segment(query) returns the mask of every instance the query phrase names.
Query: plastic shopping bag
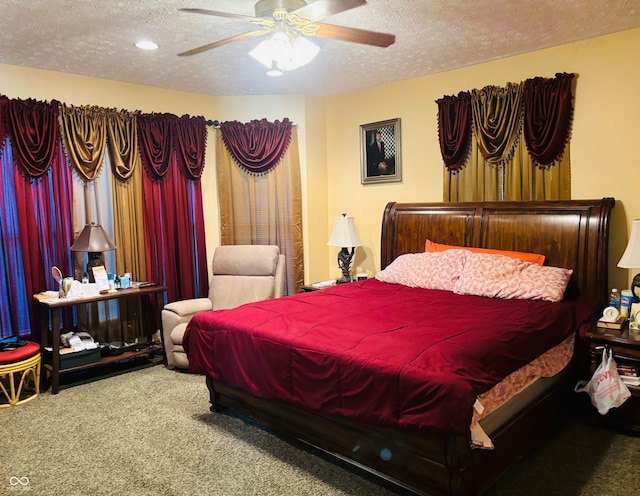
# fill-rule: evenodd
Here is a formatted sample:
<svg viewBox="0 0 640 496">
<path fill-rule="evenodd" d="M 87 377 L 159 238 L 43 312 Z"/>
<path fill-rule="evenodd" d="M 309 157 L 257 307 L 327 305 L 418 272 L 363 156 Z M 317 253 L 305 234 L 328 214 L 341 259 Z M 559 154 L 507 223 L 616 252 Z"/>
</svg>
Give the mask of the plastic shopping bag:
<svg viewBox="0 0 640 496">
<path fill-rule="evenodd" d="M 605 347 L 600 364 L 589 381 L 579 381 L 573 389 L 577 392 L 585 392 L 589 394 L 591 398 L 591 402 L 597 409 L 600 414 L 604 415 L 612 408 L 617 407 L 624 403 L 630 396 L 630 392 L 625 383 L 621 380 L 617 370 L 617 365 L 613 357 L 613 353 L 609 349 Z"/>
</svg>

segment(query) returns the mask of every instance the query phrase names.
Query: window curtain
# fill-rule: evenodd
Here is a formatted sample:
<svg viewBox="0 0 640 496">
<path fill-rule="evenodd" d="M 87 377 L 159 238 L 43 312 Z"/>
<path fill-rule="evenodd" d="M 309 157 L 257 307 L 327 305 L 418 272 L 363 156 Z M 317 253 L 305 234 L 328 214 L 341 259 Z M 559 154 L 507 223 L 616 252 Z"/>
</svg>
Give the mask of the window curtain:
<svg viewBox="0 0 640 496">
<path fill-rule="evenodd" d="M 0 200 L 3 204 L 0 216 L 0 288 L 5 296 L 0 301 L 0 336 L 28 336 L 31 331 L 34 339 L 39 340 L 40 328 L 32 303 L 32 294 L 48 289 L 58 289 L 51 273 L 51 265 L 57 265 L 65 275 L 81 278 L 87 258 L 74 264 L 70 247 L 81 228 L 89 221 L 100 222 L 119 248 L 104 254 L 107 266 L 116 268 L 117 273 L 132 272 L 137 279 L 149 279 L 166 284 L 164 265 L 154 268 L 153 279 L 147 275 L 142 184 L 144 175 L 138 138 L 137 113 L 94 107 L 80 107 L 27 100 L 12 100 L 0 94 Z M 190 119 L 168 115 L 171 131 L 165 138 L 175 145 L 173 162 L 181 167 L 171 178 L 182 184 L 188 206 L 185 211 L 183 199 L 168 186 L 158 202 L 179 213 L 162 213 L 164 222 L 171 214 L 175 218 L 180 240 L 187 240 L 191 253 L 185 255 L 180 249 L 173 251 L 173 259 L 161 248 L 163 260 L 172 259 L 174 265 L 181 265 L 176 259 L 186 260 L 191 272 L 192 287 L 200 288 L 200 295 L 206 295 L 207 279 L 201 194 L 199 180 L 202 170 L 206 134 L 204 118 Z M 113 305 L 95 314 L 98 321 L 111 321 L 118 309 Z M 63 326 L 68 329 L 76 327 L 75 312 L 63 312 Z M 194 290 L 187 291 L 175 284 L 168 291 L 197 297 Z M 130 327 L 127 323 L 127 329 L 121 329 L 123 338 Z M 192 236 L 183 235 L 192 231 L 196 233 Z"/>
<path fill-rule="evenodd" d="M 444 163 L 447 169 L 453 172 L 459 172 L 464 166 L 469 154 L 471 143 L 471 97 L 469 92 L 461 92 L 456 96 L 446 96 L 441 99 L 437 100 L 438 108 L 438 124 L 439 142 Z"/>
<path fill-rule="evenodd" d="M 70 203 L 58 200 L 72 197 L 72 176 L 60 143 L 57 102 L 51 103 L 29 100 L 9 100 L 2 110 L 4 114 L 0 118 L 6 125 L 9 138 L 2 149 L 2 163 L 3 171 L 0 183 L 2 194 L 3 210 L 1 214 L 2 244 L 2 264 L 6 267 L 2 281 L 4 285 L 1 314 L 3 323 L 2 338 L 11 335 L 28 336 L 40 342 L 40 327 L 39 316 L 32 301 L 32 295 L 46 288 L 55 288 L 56 284 L 51 274 L 51 267 L 56 264 L 64 274 L 71 274 L 72 266 L 69 247 L 73 242 L 73 219 Z M 73 314 L 63 311 L 63 326 L 73 325 Z"/>
<path fill-rule="evenodd" d="M 3 139 L 3 145 L 0 149 L 0 200 L 2 204 L 0 210 L 0 281 L 2 285 L 0 289 L 4 297 L 0 299 L 0 338 L 6 338 L 14 335 L 25 336 L 29 334 L 30 323 L 28 290 L 26 288 L 27 281 L 25 274 L 29 267 L 25 270 L 25 261 L 22 256 L 18 210 L 14 180 L 14 167 L 9 140 Z"/>
<path fill-rule="evenodd" d="M 504 88 L 488 87 L 470 92 L 470 105 L 461 97 L 444 97 L 437 101 L 439 129 L 454 129 L 458 132 L 440 133 L 440 143 L 445 166 L 443 186 L 444 201 L 479 201 L 570 199 L 570 153 L 568 144 L 572 117 L 572 74 L 557 74 L 553 79 L 537 78 L 528 80 L 520 84 L 509 84 Z M 452 161 L 452 150 L 461 150 L 468 146 L 470 152 L 461 160 Z M 460 130 L 469 125 L 473 132 L 465 134 Z"/>
<path fill-rule="evenodd" d="M 108 148 L 112 174 L 114 179 L 111 183 L 113 203 L 113 211 L 114 243 L 118 248 L 115 252 L 115 265 L 119 274 L 129 272 L 135 276 L 135 280 L 143 281 L 147 279 L 145 259 L 144 240 L 144 227 L 142 201 L 142 171 L 138 143 L 138 136 L 136 127 L 137 119 L 135 113 L 111 110 L 106 113 L 106 122 L 108 141 Z"/>
<path fill-rule="evenodd" d="M 536 166 L 540 168 L 549 168 L 559 161 L 564 151 L 568 149 L 569 136 L 573 117 L 572 95 L 573 91 L 572 86 L 575 80 L 572 74 L 563 73 L 550 80 L 538 77 L 525 81 L 524 90 L 524 99 L 525 105 L 524 134 L 528 152 Z"/>
<path fill-rule="evenodd" d="M 522 116 L 521 112 L 522 102 L 523 84 L 508 83 L 505 88 L 489 86 L 479 90 L 473 90 L 471 100 L 473 132 L 480 151 L 486 164 L 495 167 L 503 167 L 510 159 L 517 144 L 522 124 Z"/>
<path fill-rule="evenodd" d="M 302 223 L 301 183 L 297 131 L 287 119 L 270 123 L 263 119 L 243 124 L 236 122 L 221 123 L 220 130 L 216 135 L 217 179 L 221 221 L 221 245 L 244 244 L 275 244 L 286 257 L 285 295 L 299 292 L 303 284 L 304 270 Z"/>
<path fill-rule="evenodd" d="M 7 116 L 9 103 L 9 99 L 4 95 L 0 95 L 0 152 L 4 149 L 5 145 L 5 139 L 7 136 L 8 131 L 7 126 Z"/>
<path fill-rule="evenodd" d="M 93 222 L 102 225 L 113 240 L 111 229 L 104 220 L 110 216 L 110 212 L 106 212 L 101 208 L 100 193 L 104 188 L 97 187 L 97 180 L 102 169 L 107 143 L 105 114 L 103 108 L 92 106 L 76 107 L 63 104 L 60 107 L 60 121 L 62 141 L 70 164 L 83 184 L 82 196 L 77 189 L 73 197 L 74 202 L 78 202 L 81 197 L 84 205 L 74 207 L 75 217 L 75 238 L 79 235 L 85 225 Z M 77 252 L 74 256 L 74 276 L 77 280 L 81 279 L 86 265 L 87 254 Z"/>
<path fill-rule="evenodd" d="M 113 242 L 112 207 L 108 174 L 103 174 L 107 145 L 107 134 L 105 112 L 103 108 L 95 106 L 74 106 L 62 104 L 60 108 L 60 122 L 62 141 L 68 158 L 76 177 L 73 194 L 75 239 L 87 223 L 96 223 L 102 226 Z M 80 306 L 77 310 L 77 323 L 79 330 L 87 331 L 102 342 L 122 340 L 118 307 L 118 302 L 112 301 Z M 88 254 L 83 252 L 74 252 L 74 278 L 80 281 L 85 271 Z M 113 267 L 113 252 L 104 252 L 105 267 Z"/>
<path fill-rule="evenodd" d="M 207 264 L 205 249 L 203 208 L 200 176 L 202 172 L 206 142 L 206 124 L 203 117 L 179 117 L 168 114 L 140 114 L 137 118 L 138 139 L 143 168 L 142 181 L 143 216 L 145 228 L 145 246 L 147 279 L 167 286 L 167 301 L 173 301 L 206 296 L 208 288 Z"/>
</svg>

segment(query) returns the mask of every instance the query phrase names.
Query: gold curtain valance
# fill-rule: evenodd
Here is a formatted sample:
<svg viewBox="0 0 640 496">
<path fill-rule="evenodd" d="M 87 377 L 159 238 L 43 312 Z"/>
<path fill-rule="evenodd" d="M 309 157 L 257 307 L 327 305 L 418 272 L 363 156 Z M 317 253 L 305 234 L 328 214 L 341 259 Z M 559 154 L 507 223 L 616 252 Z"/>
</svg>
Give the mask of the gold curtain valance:
<svg viewBox="0 0 640 496">
<path fill-rule="evenodd" d="M 62 138 L 69 161 L 81 177 L 86 181 L 92 181 L 98 176 L 103 160 L 106 147 L 106 128 L 105 109 L 95 106 L 84 106 L 78 107 L 62 104 L 60 111 L 60 125 Z"/>
<path fill-rule="evenodd" d="M 106 119 L 109 147 L 113 171 L 116 178 L 125 182 L 130 179 L 141 162 L 138 146 L 137 119 L 136 114 L 126 111 L 109 110 L 106 114 Z"/>
<path fill-rule="evenodd" d="M 488 86 L 480 90 L 473 89 L 471 101 L 474 133 L 479 147 L 486 164 L 498 167 L 504 166 L 511 158 L 518 141 L 522 124 L 522 106 L 523 84 L 507 83 L 506 87 Z"/>
</svg>

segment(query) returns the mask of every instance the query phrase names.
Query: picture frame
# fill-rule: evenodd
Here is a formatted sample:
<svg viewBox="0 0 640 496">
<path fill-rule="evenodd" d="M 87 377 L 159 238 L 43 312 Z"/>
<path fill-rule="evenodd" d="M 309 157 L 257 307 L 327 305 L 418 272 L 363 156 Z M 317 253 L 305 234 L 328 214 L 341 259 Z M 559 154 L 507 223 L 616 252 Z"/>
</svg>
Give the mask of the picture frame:
<svg viewBox="0 0 640 496">
<path fill-rule="evenodd" d="M 110 288 L 108 280 L 108 275 L 104 266 L 103 265 L 99 265 L 91 268 L 95 283 L 97 284 L 98 291 L 108 291 Z"/>
<path fill-rule="evenodd" d="M 400 118 L 395 118 L 382 121 L 360 125 L 361 169 L 361 184 L 368 184 L 402 182 L 401 139 L 401 131 Z M 380 136 L 380 144 L 378 146 L 377 135 Z"/>
</svg>

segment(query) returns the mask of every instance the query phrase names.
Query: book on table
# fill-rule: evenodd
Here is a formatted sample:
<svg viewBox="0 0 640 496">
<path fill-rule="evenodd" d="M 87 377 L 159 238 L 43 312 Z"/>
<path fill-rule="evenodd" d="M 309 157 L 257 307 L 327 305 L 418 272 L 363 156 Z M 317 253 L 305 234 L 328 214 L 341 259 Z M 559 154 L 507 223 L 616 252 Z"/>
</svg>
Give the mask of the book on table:
<svg viewBox="0 0 640 496">
<path fill-rule="evenodd" d="M 600 319 L 597 323 L 597 327 L 605 329 L 622 329 L 626 321 L 625 317 L 620 317 L 614 321 L 609 321 Z"/>
</svg>

